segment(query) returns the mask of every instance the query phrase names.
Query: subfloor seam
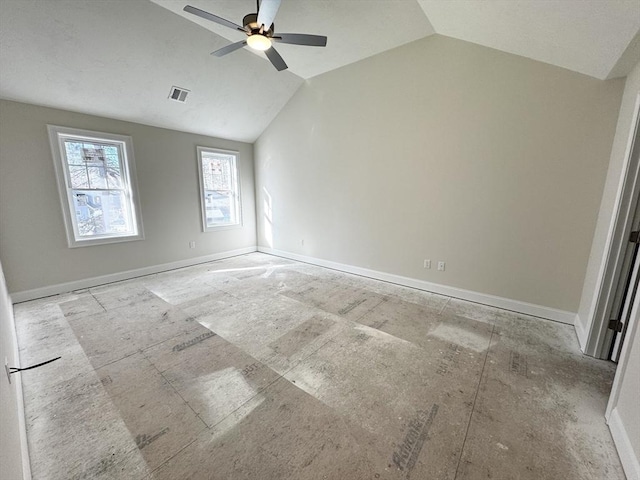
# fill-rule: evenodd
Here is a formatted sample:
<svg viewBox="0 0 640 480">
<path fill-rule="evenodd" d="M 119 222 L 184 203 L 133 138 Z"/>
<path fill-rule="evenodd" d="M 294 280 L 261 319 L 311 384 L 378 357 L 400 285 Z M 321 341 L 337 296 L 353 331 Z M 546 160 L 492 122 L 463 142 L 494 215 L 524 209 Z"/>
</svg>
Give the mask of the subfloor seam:
<svg viewBox="0 0 640 480">
<path fill-rule="evenodd" d="M 187 406 L 204 425 L 207 428 L 211 428 L 201 417 L 199 414 L 181 394 L 175 386 L 165 377 L 164 373 L 160 371 L 154 363 L 147 357 L 145 357 L 153 367 L 159 374 L 163 379 L 173 390 Z"/>
<path fill-rule="evenodd" d="M 91 290 L 92 289 L 88 289 L 87 291 L 96 302 L 104 311 L 106 314 L 107 310 L 101 302 L 99 301 Z"/>
<path fill-rule="evenodd" d="M 143 348 L 139 348 L 132 352 L 123 356 L 123 357 L 110 361 L 104 364 L 97 367 L 91 367 L 96 371 L 105 367 L 113 364 L 137 354 L 142 354 L 146 358 L 145 352 L 150 349 L 168 341 L 181 336 L 187 333 L 190 333 L 197 328 L 195 327 L 189 330 L 182 331 L 165 339 L 152 344 L 148 345 Z M 78 340 L 78 344 L 80 345 L 84 353 L 84 349 Z M 88 354 L 86 358 L 89 358 Z"/>
<path fill-rule="evenodd" d="M 483 379 L 487 361 L 491 346 L 492 339 L 494 334 L 495 326 L 493 324 L 490 338 L 489 343 L 483 364 L 478 384 L 474 398 L 471 412 L 467 426 L 458 461 L 453 479 L 456 480 L 458 476 L 459 467 L 460 467 L 464 453 L 466 442 L 469 432 L 474 413 L 477 400 L 479 392 Z"/>
<path fill-rule="evenodd" d="M 209 426 L 201 419 L 205 424 L 209 430 L 213 430 L 214 428 L 254 399 L 256 397 L 269 389 L 273 385 L 280 380 L 284 380 L 299 388 L 296 384 L 285 378 L 285 375 L 298 366 L 302 362 L 308 358 L 330 342 L 332 341 L 333 337 L 340 332 L 337 332 L 333 335 L 329 339 L 311 352 L 308 355 L 301 359 L 283 373 L 278 375 L 274 380 L 261 389 L 257 391 L 255 395 L 252 396 L 213 425 Z M 169 462 L 183 451 L 194 443 L 198 439 L 195 439 L 187 445 L 186 445 L 169 458 L 152 470 L 152 474 L 167 463 Z M 273 369 L 259 359 L 251 357 L 276 373 Z M 178 392 L 178 396 L 182 397 Z M 190 408 L 190 405 L 185 401 Z M 247 352 L 245 352 L 250 356 Z M 156 368 L 154 364 L 154 368 Z"/>
<path fill-rule="evenodd" d="M 443 306 L 438 313 L 441 315 L 449 304 L 451 300 L 451 297 L 447 297 L 447 300 Z"/>
</svg>

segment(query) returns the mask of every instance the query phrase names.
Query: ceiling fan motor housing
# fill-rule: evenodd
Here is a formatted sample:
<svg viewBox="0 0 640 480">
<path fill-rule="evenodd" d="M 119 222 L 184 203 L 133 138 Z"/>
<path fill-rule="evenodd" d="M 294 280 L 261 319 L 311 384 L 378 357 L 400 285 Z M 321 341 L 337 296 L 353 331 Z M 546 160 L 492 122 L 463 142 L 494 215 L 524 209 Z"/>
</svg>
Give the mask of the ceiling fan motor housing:
<svg viewBox="0 0 640 480">
<path fill-rule="evenodd" d="M 259 25 L 257 21 L 258 16 L 257 12 L 245 15 L 243 19 L 243 24 L 244 28 L 250 30 L 252 34 L 259 33 L 261 25 Z M 273 36 L 274 30 L 274 25 L 273 22 L 267 30 L 266 27 L 262 34 L 269 37 Z"/>
<path fill-rule="evenodd" d="M 258 13 L 245 14 L 242 27 L 235 23 L 190 5 L 186 5 L 183 10 L 189 13 L 219 24 L 237 31 L 241 31 L 248 35 L 246 39 L 224 46 L 211 54 L 220 57 L 247 46 L 255 50 L 264 52 L 267 58 L 278 71 L 287 70 L 287 65 L 275 48 L 272 42 L 278 42 L 288 44 L 322 47 L 326 46 L 327 36 L 291 33 L 287 33 L 274 36 L 275 27 L 273 22 L 281 0 L 258 0 Z M 266 22 L 271 22 L 268 28 Z"/>
</svg>

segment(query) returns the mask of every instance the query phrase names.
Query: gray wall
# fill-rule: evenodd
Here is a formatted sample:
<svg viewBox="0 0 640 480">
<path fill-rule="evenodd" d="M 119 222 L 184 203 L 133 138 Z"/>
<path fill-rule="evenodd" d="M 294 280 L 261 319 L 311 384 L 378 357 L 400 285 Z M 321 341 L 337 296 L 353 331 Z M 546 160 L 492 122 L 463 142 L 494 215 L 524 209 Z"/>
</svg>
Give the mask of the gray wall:
<svg viewBox="0 0 640 480">
<path fill-rule="evenodd" d="M 256 242 L 253 158 L 253 146 L 249 144 L 164 129 L 65 111 L 6 101 L 0 102 L 0 257 L 4 266 L 9 291 L 13 293 L 66 282 L 209 255 L 254 246 Z M 145 240 L 141 241 L 68 249 L 47 132 L 46 124 L 51 124 L 132 136 L 134 148 Z M 239 151 L 239 163 L 244 224 L 241 228 L 202 233 L 196 154 L 198 145 Z M 189 249 L 189 240 L 196 240 L 196 249 Z"/>
<path fill-rule="evenodd" d="M 20 366 L 15 338 L 15 327 L 13 319 L 13 310 L 6 287 L 4 275 L 0 264 L 0 359 L 2 363 L 0 376 L 0 461 L 2 478 L 17 480 L 23 478 L 23 454 L 23 450 L 21 424 L 24 420 L 24 414 L 21 404 L 22 400 L 21 393 L 18 389 L 20 385 L 20 374 L 12 375 L 12 380 L 10 384 L 4 371 L 4 361 L 7 360 L 9 366 Z"/>
<path fill-rule="evenodd" d="M 572 312 L 577 312 L 625 81 L 603 81 L 499 51 L 437 35 L 398 48 L 308 80 L 255 144 L 259 245 L 293 253 L 386 272 Z M 446 261 L 446 272 L 423 269 L 423 259 Z M 272 218 L 267 220 L 264 202 L 271 195 Z"/>
</svg>

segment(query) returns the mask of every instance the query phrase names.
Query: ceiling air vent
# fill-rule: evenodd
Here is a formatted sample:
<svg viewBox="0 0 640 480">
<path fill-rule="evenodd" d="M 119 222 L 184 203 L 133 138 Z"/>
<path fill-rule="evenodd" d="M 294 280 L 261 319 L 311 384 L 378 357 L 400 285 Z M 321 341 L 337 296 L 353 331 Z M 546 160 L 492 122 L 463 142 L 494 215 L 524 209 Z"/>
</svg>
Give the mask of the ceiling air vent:
<svg viewBox="0 0 640 480">
<path fill-rule="evenodd" d="M 172 86 L 169 97 L 168 96 L 169 99 L 177 101 L 183 103 L 186 101 L 187 96 L 190 91 L 186 89 L 180 87 Z"/>
</svg>

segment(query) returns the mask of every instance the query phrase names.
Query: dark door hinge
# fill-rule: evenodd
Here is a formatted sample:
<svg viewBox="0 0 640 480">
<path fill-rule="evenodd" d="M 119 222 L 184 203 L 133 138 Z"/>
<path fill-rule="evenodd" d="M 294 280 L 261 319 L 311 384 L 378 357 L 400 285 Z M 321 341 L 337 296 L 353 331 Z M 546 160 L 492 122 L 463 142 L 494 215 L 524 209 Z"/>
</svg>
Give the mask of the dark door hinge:
<svg viewBox="0 0 640 480">
<path fill-rule="evenodd" d="M 608 324 L 608 328 L 613 330 L 616 332 L 621 332 L 623 329 L 623 323 L 618 320 L 614 319 L 611 319 Z"/>
<path fill-rule="evenodd" d="M 640 231 L 632 231 L 629 238 L 629 242 L 637 244 L 640 243 Z"/>
</svg>

